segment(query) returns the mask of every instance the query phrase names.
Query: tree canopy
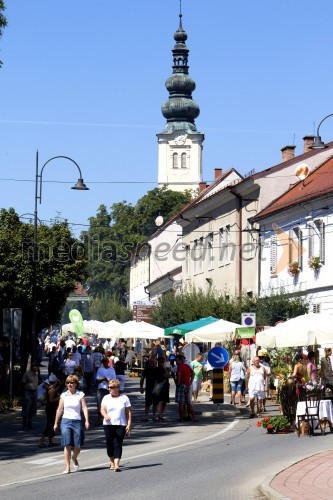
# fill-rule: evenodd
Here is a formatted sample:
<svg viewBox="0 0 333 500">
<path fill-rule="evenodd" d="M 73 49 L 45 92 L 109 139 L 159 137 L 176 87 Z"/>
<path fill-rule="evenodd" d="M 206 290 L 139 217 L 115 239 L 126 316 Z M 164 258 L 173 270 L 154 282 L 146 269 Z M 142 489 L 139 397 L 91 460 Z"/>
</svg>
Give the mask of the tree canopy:
<svg viewBox="0 0 333 500">
<path fill-rule="evenodd" d="M 153 310 L 152 317 L 153 323 L 163 328 L 196 320 L 205 317 L 211 316 L 240 324 L 242 312 L 255 312 L 257 325 L 273 326 L 277 321 L 286 320 L 308 312 L 309 305 L 305 299 L 299 296 L 291 296 L 284 293 L 273 293 L 269 296 L 265 297 L 249 297 L 245 295 L 241 297 L 231 297 L 213 290 L 206 292 L 192 288 L 179 293 L 172 290 L 167 292 L 160 297 L 157 307 Z"/>
<path fill-rule="evenodd" d="M 112 204 L 109 211 L 104 204 L 100 206 L 95 217 L 89 219 L 90 225 L 89 230 L 81 234 L 85 245 L 88 261 L 88 277 L 87 281 L 90 296 L 94 297 L 113 296 L 119 301 L 125 303 L 125 295 L 128 290 L 130 263 L 132 256 L 140 244 L 157 230 L 154 219 L 161 214 L 166 222 L 186 204 L 191 200 L 190 192 L 180 193 L 169 190 L 164 187 L 151 190 L 138 201 L 135 206 L 125 201 Z"/>
<path fill-rule="evenodd" d="M 0 0 L 0 38 L 3 34 L 3 30 L 7 25 L 7 20 L 3 13 L 6 8 L 3 0 Z M 2 61 L 0 61 L 0 68 L 2 65 Z"/>
<path fill-rule="evenodd" d="M 82 256 L 82 244 L 72 236 L 66 222 L 55 221 L 51 226 L 40 224 L 38 228 L 38 253 L 36 265 L 36 292 L 37 304 L 36 331 L 38 332 L 44 327 L 59 321 L 68 296 L 75 288 L 75 282 L 84 280 L 86 276 L 86 261 Z M 1 209 L 0 214 L 0 273 L 1 277 L 0 286 L 0 308 L 22 308 L 22 345 L 29 338 L 27 348 L 30 353 L 33 345 L 30 336 L 32 320 L 33 302 L 33 275 L 34 271 L 33 258 L 33 225 L 22 222 L 12 207 L 11 207 L 9 210 Z"/>
</svg>

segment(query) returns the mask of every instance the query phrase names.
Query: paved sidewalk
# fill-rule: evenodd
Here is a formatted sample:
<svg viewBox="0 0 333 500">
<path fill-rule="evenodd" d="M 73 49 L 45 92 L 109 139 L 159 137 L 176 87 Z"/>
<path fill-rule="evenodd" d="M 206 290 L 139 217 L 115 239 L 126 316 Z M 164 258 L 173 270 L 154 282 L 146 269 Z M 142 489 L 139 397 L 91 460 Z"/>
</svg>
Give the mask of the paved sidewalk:
<svg viewBox="0 0 333 500">
<path fill-rule="evenodd" d="M 333 467 L 333 450 L 327 450 L 304 459 L 287 468 L 278 474 L 272 479 L 268 479 L 262 484 L 260 489 L 265 494 L 267 498 L 273 499 L 310 500 L 317 499 L 324 500 L 331 500 L 333 497 L 333 477 L 332 473 Z"/>
</svg>

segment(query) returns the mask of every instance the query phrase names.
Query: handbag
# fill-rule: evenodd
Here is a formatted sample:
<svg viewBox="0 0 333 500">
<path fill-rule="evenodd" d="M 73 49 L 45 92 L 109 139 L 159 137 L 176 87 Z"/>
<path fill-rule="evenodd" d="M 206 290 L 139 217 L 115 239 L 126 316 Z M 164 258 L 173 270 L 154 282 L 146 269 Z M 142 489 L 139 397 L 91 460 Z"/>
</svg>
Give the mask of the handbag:
<svg viewBox="0 0 333 500">
<path fill-rule="evenodd" d="M 156 381 L 152 392 L 153 397 L 154 396 L 159 396 L 164 385 L 165 381 L 159 383 L 157 382 Z"/>
</svg>

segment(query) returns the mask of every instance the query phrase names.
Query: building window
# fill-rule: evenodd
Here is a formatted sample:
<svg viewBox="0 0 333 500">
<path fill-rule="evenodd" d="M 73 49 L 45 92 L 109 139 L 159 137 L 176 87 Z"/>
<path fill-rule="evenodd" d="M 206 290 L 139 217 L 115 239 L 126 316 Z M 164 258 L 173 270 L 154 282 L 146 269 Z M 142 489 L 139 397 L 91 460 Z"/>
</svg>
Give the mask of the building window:
<svg viewBox="0 0 333 500">
<path fill-rule="evenodd" d="M 253 224 L 249 220 L 247 225 L 246 232 L 246 239 L 245 243 L 242 248 L 242 258 L 245 260 L 249 260 L 254 258 L 255 256 L 257 243 L 254 237 L 254 231 Z"/>
<path fill-rule="evenodd" d="M 288 243 L 289 247 L 289 264 L 291 264 L 298 261 L 299 269 L 302 270 L 303 264 L 303 245 L 302 236 L 303 238 L 302 232 L 299 227 L 295 227 L 289 231 L 289 239 Z"/>
<path fill-rule="evenodd" d="M 185 276 L 187 279 L 190 275 L 190 246 L 188 245 L 186 245 L 185 250 Z"/>
<path fill-rule="evenodd" d="M 177 153 L 173 153 L 172 160 L 173 158 L 173 168 L 176 168 L 174 169 L 178 168 L 178 155 Z"/>
<path fill-rule="evenodd" d="M 181 155 L 181 168 L 185 168 L 187 167 L 186 162 L 186 156 L 187 156 L 185 152 L 184 151 Z"/>
<path fill-rule="evenodd" d="M 271 238 L 270 253 L 270 271 L 271 275 L 275 275 L 277 272 L 277 236 L 276 234 L 272 234 Z"/>
<path fill-rule="evenodd" d="M 321 220 L 316 220 L 309 225 L 308 238 L 308 246 L 309 258 L 319 256 L 322 264 L 325 262 L 325 223 Z"/>
<path fill-rule="evenodd" d="M 194 274 L 197 274 L 203 271 L 203 239 L 201 238 L 199 239 L 194 241 L 193 253 L 194 269 Z"/>
<path fill-rule="evenodd" d="M 210 270 L 214 268 L 214 237 L 213 233 L 210 233 L 207 238 L 207 249 L 208 265 L 208 269 Z"/>
<path fill-rule="evenodd" d="M 225 264 L 230 262 L 230 225 L 226 225 L 225 227 L 220 229 L 219 233 L 220 245 L 220 259 L 219 257 L 220 264 Z"/>
</svg>

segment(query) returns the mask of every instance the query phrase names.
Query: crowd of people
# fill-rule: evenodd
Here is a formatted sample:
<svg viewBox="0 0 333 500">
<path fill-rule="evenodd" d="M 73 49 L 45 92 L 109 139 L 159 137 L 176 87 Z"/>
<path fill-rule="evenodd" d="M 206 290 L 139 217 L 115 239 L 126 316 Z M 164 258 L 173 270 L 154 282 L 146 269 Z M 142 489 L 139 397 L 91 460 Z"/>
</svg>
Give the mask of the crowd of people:
<svg viewBox="0 0 333 500">
<path fill-rule="evenodd" d="M 83 338 L 76 341 L 72 335 L 67 338 L 46 338 L 43 349 L 48 361 L 48 378 L 40 382 L 38 363 L 32 364 L 22 378 L 22 402 L 23 430 L 31 429 L 38 401 L 45 403 L 46 424 L 39 441 L 40 447 L 51 446 L 56 446 L 53 440 L 61 419 L 61 442 L 63 447 L 66 467 L 64 473 L 71 473 L 71 467 L 78 469 L 78 457 L 84 441 L 84 431 L 89 428 L 90 422 L 85 397 L 94 387 L 96 391 L 97 417 L 95 425 L 103 427 L 110 470 L 119 471 L 124 437 L 130 433 L 132 418 L 131 402 L 126 394 L 126 373 L 133 368 L 142 352 L 142 345 L 133 346 L 122 339 L 111 343 L 109 339 L 93 348 Z M 165 422 L 165 409 L 170 400 L 170 384 L 175 383 L 175 401 L 178 405 L 179 421 L 197 421 L 193 405 L 200 402 L 199 395 L 206 370 L 209 380 L 212 369 L 204 359 L 203 353 L 199 352 L 191 362 L 187 361 L 182 344 L 173 349 L 162 341 L 151 344 L 146 358 L 142 362 L 142 370 L 139 385 L 140 392 L 145 395 L 144 412 L 141 419 L 144 423 L 151 419 L 157 422 Z M 250 406 L 250 419 L 266 411 L 265 404 L 269 389 L 269 380 L 271 376 L 270 360 L 266 350 L 255 350 L 236 344 L 226 371 L 230 384 L 231 404 Z M 311 351 L 308 355 L 296 354 L 293 377 L 296 381 L 305 378 L 318 380 L 318 371 L 315 359 L 315 353 Z M 326 349 L 320 368 L 321 379 L 327 388 L 333 389 L 332 349 Z M 210 401 L 213 396 L 211 383 Z"/>
</svg>

